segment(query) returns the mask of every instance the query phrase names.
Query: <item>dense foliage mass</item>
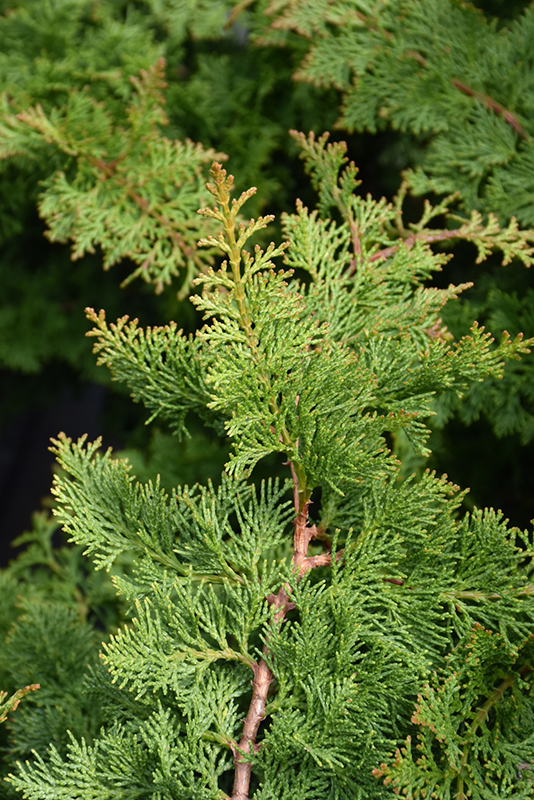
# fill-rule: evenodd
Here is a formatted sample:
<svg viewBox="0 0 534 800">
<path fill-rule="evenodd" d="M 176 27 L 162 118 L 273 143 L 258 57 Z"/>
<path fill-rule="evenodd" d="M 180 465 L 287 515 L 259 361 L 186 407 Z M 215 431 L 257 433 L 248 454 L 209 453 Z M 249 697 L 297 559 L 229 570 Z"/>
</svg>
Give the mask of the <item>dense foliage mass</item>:
<svg viewBox="0 0 534 800">
<path fill-rule="evenodd" d="M 206 202 L 204 183 L 215 150 L 219 161 L 226 152 L 242 187 L 259 185 L 250 213 L 288 211 L 296 196 L 310 197 L 297 165 L 297 150 L 287 137 L 290 128 L 321 133 L 336 126 L 351 132 L 350 150 L 374 192 L 395 193 L 403 175 L 411 192 L 458 193 L 458 211 L 468 218 L 472 210 L 495 215 L 504 226 L 515 218 L 526 227 L 532 218 L 531 85 L 532 6 L 522 1 L 502 4 L 481 0 L 477 8 L 458 0 L 414 2 L 263 0 L 256 2 L 126 2 L 83 0 L 61 3 L 22 0 L 0 7 L 0 77 L 3 88 L 0 118 L 0 237 L 3 243 L 0 320 L 0 362 L 12 386 L 1 407 L 8 423 L 17 409 L 56 402 L 58 393 L 82 380 L 107 380 L 96 368 L 83 334 L 83 307 L 105 305 L 111 315 L 133 314 L 159 325 L 174 319 L 193 331 L 197 321 L 183 301 L 196 271 L 214 255 L 195 246 L 206 224 L 192 213 Z M 519 465 L 506 488 L 487 456 L 476 465 L 475 498 L 495 498 L 521 521 L 532 517 L 518 445 L 534 441 L 532 361 L 529 356 L 520 364 L 508 364 L 502 381 L 487 380 L 482 391 L 472 388 L 460 403 L 448 396 L 434 424 L 433 448 L 444 455 L 438 465 L 464 476 L 466 429 L 449 425 L 444 439 L 437 430 L 454 418 L 471 427 L 472 451 L 500 450 Z M 447 326 L 460 338 L 476 317 L 493 330 L 533 331 L 531 275 L 517 264 L 505 271 L 492 258 L 475 274 L 471 251 L 460 251 L 443 280 L 461 283 L 476 276 L 475 289 L 445 312 Z M 116 418 L 110 422 L 113 438 L 126 438 Z M 138 284 L 121 290 L 134 276 L 150 283 L 144 291 Z M 503 446 L 492 443 L 491 436 L 509 437 Z M 171 284 L 160 299 L 150 294 Z M 115 268 L 111 275 L 102 274 L 101 266 Z M 71 265 L 67 248 L 54 243 L 71 243 Z M 150 444 L 138 434 L 132 440 Z"/>
<path fill-rule="evenodd" d="M 5 248 L 0 317 L 0 360 L 5 368 L 35 374 L 35 387 L 56 384 L 61 361 L 83 378 L 102 380 L 103 370 L 148 411 L 151 440 L 135 429 L 125 453 L 60 433 L 55 440 L 54 519 L 43 511 L 17 543 L 22 551 L 0 575 L 0 752 L 2 763 L 1 797 L 57 800 L 209 798 L 216 800 L 363 800 L 391 797 L 492 800 L 534 797 L 533 533 L 511 525 L 497 509 L 465 507 L 466 492 L 427 466 L 431 451 L 454 452 L 475 473 L 477 439 L 465 460 L 450 427 L 485 416 L 495 433 L 528 443 L 534 437 L 532 338 L 534 333 L 530 271 L 534 257 L 531 106 L 533 6 L 513 2 L 500 14 L 488 0 L 482 10 L 460 0 L 284 0 L 229 2 L 71 0 L 67 3 L 22 1 L 0 8 L 2 99 L 0 122 L 1 235 Z M 493 451 L 479 478 L 505 468 L 488 427 L 483 434 Z M 84 304 L 99 368 L 82 343 Z M 346 145 L 321 132 L 336 125 L 351 136 Z M 364 184 L 346 151 L 362 160 Z"/>
<path fill-rule="evenodd" d="M 86 687 L 98 713 L 113 708 L 113 716 L 94 734 L 43 750 L 7 779 L 28 798 L 149 797 L 264 798 L 387 797 L 392 789 L 413 796 L 529 797 L 533 789 L 530 768 L 534 735 L 530 674 L 532 655 L 532 541 L 528 534 L 512 528 L 492 509 L 458 517 L 459 489 L 431 472 L 400 482 L 400 463 L 387 446 L 387 436 L 403 435 L 415 450 L 424 453 L 432 398 L 444 391 L 460 393 L 471 381 L 502 374 L 505 359 L 521 357 L 531 343 L 505 335 L 499 346 L 475 323 L 469 335 L 454 343 L 438 315 L 465 287 L 431 288 L 423 284 L 444 260 L 430 250 L 428 222 L 446 209 L 429 207 L 405 240 L 395 235 L 402 222 L 400 201 L 390 204 L 359 195 L 354 165 L 345 165 L 344 147 L 296 135 L 320 199 L 314 211 L 301 204 L 282 220 L 287 242 L 248 252 L 245 244 L 270 218 L 239 222 L 240 210 L 253 191 L 231 199 L 232 178 L 215 162 L 209 187 L 216 204 L 200 212 L 222 229 L 199 244 L 223 251 L 224 262 L 195 279 L 202 292 L 191 297 L 207 321 L 193 338 L 172 326 L 144 329 L 124 316 L 115 323 L 89 309 L 99 358 L 154 415 L 166 416 L 177 434 L 184 434 L 191 411 L 229 438 L 232 450 L 218 485 L 179 486 L 170 495 L 156 483 L 138 483 L 127 462 L 99 452 L 99 444 L 60 436 L 54 446 L 62 470 L 55 479 L 56 513 L 66 532 L 93 557 L 96 568 L 112 570 L 114 588 L 133 609 L 133 619 L 104 642 L 100 669 L 92 668 Z M 482 225 L 477 215 L 455 233 L 474 241 L 483 257 L 493 249 L 531 259 L 531 250 L 516 229 Z M 255 466 L 274 453 L 286 464 L 287 480 L 255 482 Z M 7 639 L 16 650 L 20 626 Z M 133 569 L 124 570 L 123 558 L 133 558 Z"/>
</svg>

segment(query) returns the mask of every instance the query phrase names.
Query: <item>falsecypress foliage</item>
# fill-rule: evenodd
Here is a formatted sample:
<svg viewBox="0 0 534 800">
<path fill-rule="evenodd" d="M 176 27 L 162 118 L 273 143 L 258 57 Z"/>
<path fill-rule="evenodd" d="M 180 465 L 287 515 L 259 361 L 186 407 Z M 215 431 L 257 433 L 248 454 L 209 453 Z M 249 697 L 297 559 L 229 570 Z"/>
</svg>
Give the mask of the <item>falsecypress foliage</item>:
<svg viewBox="0 0 534 800">
<path fill-rule="evenodd" d="M 151 413 L 168 419 L 177 435 L 186 435 L 190 412 L 227 436 L 232 450 L 219 482 L 163 490 L 158 482 L 139 483 L 127 462 L 83 438 L 76 442 L 61 434 L 53 445 L 61 468 L 54 481 L 57 518 L 99 569 L 111 570 L 114 589 L 132 606 L 133 618 L 103 644 L 101 669 L 93 669 L 87 685 L 106 722 L 94 737 L 72 736 L 63 751 L 54 746 L 19 765 L 8 781 L 28 798 L 186 798 L 278 799 L 422 797 L 528 798 L 533 793 L 534 734 L 532 708 L 532 534 L 509 527 L 500 513 L 485 509 L 466 515 L 459 510 L 463 494 L 445 478 L 431 472 L 401 480 L 399 462 L 387 444 L 402 432 L 415 452 L 424 453 L 434 398 L 446 391 L 461 394 L 471 382 L 502 375 L 505 360 L 522 356 L 533 342 L 504 335 L 499 345 L 476 322 L 468 335 L 456 341 L 441 322 L 441 309 L 466 287 L 436 288 L 425 284 L 445 260 L 431 251 L 434 215 L 448 216 L 444 206 L 428 207 L 402 238 L 402 195 L 392 204 L 359 195 L 355 165 L 346 163 L 344 146 L 295 134 L 320 199 L 314 211 L 301 204 L 283 219 L 286 242 L 247 250 L 247 243 L 271 218 L 242 221 L 241 212 L 253 189 L 232 200 L 232 178 L 215 162 L 208 187 L 216 204 L 199 212 L 220 229 L 199 244 L 222 251 L 224 261 L 200 274 L 192 300 L 207 322 L 194 336 L 185 336 L 175 325 L 146 329 L 126 318 L 108 324 L 105 313 L 88 310 L 98 357 Z M 474 242 L 482 257 L 494 250 L 531 261 L 529 239 L 513 225 L 504 229 L 475 215 L 456 227 L 456 236 Z M 257 469 L 270 456 L 285 470 L 280 480 L 257 481 Z M 132 568 L 116 568 L 126 556 Z"/>
<path fill-rule="evenodd" d="M 14 544 L 22 550 L 6 569 L 0 570 L 0 605 L 2 612 L 0 629 L 0 720 L 6 723 L 0 727 L 0 774 L 3 778 L 14 758 L 29 757 L 31 750 L 44 753 L 51 742 L 62 753 L 69 740 L 68 730 L 80 737 L 94 737 L 105 719 L 103 711 L 85 690 L 88 666 L 97 667 L 100 644 L 126 617 L 125 604 L 116 594 L 106 575 L 94 571 L 82 554 L 82 548 L 61 543 L 57 523 L 45 511 L 34 516 L 32 530 L 19 537 Z M 1 781 L 0 797 L 17 796 L 5 782 Z M 130 563 L 127 555 L 122 560 L 124 568 Z"/>
<path fill-rule="evenodd" d="M 0 223 L 16 251 L 6 259 L 0 336 L 11 343 L 0 347 L 0 359 L 8 368 L 35 372 L 59 356 L 73 367 L 82 362 L 71 312 L 74 297 L 83 294 L 92 306 L 95 261 L 100 258 L 106 268 L 121 262 L 124 283 L 139 276 L 160 291 L 170 283 L 185 297 L 194 276 L 213 256 L 195 247 L 206 220 L 193 224 L 192 210 L 206 202 L 203 184 L 214 149 L 228 153 L 243 185 L 258 183 L 261 192 L 254 214 L 269 200 L 287 211 L 297 169 L 286 131 L 292 127 L 319 132 L 335 124 L 352 132 L 388 133 L 387 138 L 353 138 L 352 145 L 363 163 L 371 155 L 382 181 L 395 188 L 401 168 L 412 193 L 448 195 L 459 191 L 459 210 L 468 217 L 474 209 L 507 225 L 512 217 L 529 226 L 533 218 L 531 100 L 532 4 L 478 3 L 483 9 L 455 0 L 408 0 L 323 3 L 294 0 L 247 2 L 92 2 L 81 0 L 60 4 L 19 0 L 0 19 L 3 52 L 0 56 L 0 75 L 5 85 L 0 122 L 0 177 L 4 207 Z M 468 424 L 485 416 L 497 436 L 516 435 L 525 444 L 534 437 L 532 362 L 528 357 L 521 367 L 507 367 L 504 382 L 487 381 L 483 391 L 472 390 L 462 406 L 450 396 L 443 400 L 439 424 L 456 416 Z M 515 265 L 512 279 L 490 261 L 474 295 L 444 312 L 448 327 L 460 337 L 475 317 L 490 328 L 500 328 L 503 309 L 507 311 L 504 325 L 512 334 L 533 329 L 528 309 L 532 293 L 531 278 Z M 25 237 L 14 241 L 15 232 L 35 223 L 31 213 L 36 204 L 53 240 L 71 244 L 81 279 L 61 281 L 56 273 L 70 270 L 66 263 L 39 261 L 38 278 L 29 263 Z M 181 313 L 159 305 L 158 321 Z M 168 88 L 163 92 L 163 58 Z M 450 282 L 464 281 L 452 273 Z M 461 269 L 472 263 L 467 255 Z"/>
<path fill-rule="evenodd" d="M 407 172 L 407 179 L 415 192 L 444 194 L 459 191 L 465 208 L 497 213 L 505 220 L 513 216 L 525 227 L 534 223 L 532 171 L 532 71 L 528 64 L 534 36 L 534 7 L 530 3 L 517 18 L 498 26 L 498 20 L 484 15 L 471 4 L 454 0 L 396 0 L 386 3 L 367 1 L 357 5 L 343 1 L 332 4 L 294 0 L 276 0 L 266 9 L 276 32 L 290 32 L 308 41 L 308 53 L 295 77 L 322 86 L 334 86 L 342 92 L 342 109 L 338 125 L 349 130 L 383 130 L 387 127 L 427 139 L 426 146 L 414 148 L 415 167 Z M 278 37 L 290 43 L 294 40 L 278 33 Z"/>
<path fill-rule="evenodd" d="M 411 191 L 421 195 L 446 195 L 457 191 L 462 212 L 495 213 L 502 223 L 516 218 L 522 226 L 531 226 L 534 219 L 532 92 L 533 80 L 530 57 L 534 40 L 534 4 L 465 3 L 459 0 L 407 0 L 323 3 L 298 0 L 274 0 L 265 7 L 272 27 L 259 30 L 257 35 L 263 44 L 299 50 L 304 42 L 307 49 L 294 78 L 321 88 L 335 88 L 339 95 L 340 111 L 337 126 L 345 130 L 381 134 L 388 131 L 387 146 L 378 156 L 395 181 L 401 169 Z M 514 435 L 524 444 L 531 442 L 534 434 L 532 361 L 529 357 L 521 369 L 509 365 L 504 383 L 487 382 L 481 392 L 475 387 L 461 405 L 449 397 L 443 404 L 439 424 L 457 415 L 466 425 L 485 416 L 497 436 Z M 455 335 L 465 333 L 474 316 L 491 327 L 506 314 L 505 327 L 512 332 L 532 329 L 528 309 L 533 290 L 531 276 L 515 266 L 511 277 L 490 262 L 476 280 L 476 292 L 443 313 Z M 452 282 L 472 268 L 469 254 L 450 275 Z"/>
</svg>

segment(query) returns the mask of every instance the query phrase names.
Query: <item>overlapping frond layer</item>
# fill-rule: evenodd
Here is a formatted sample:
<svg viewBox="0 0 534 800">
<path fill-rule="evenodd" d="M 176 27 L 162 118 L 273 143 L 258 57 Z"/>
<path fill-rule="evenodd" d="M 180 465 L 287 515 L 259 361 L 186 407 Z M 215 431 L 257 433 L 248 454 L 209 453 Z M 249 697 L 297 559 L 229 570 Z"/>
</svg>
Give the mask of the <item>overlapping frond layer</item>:
<svg viewBox="0 0 534 800">
<path fill-rule="evenodd" d="M 301 0 L 277 0 L 266 6 L 276 32 L 263 34 L 261 41 L 296 46 L 296 42 L 306 42 L 307 53 L 295 77 L 322 87 L 333 86 L 342 92 L 343 103 L 339 126 L 351 130 L 378 132 L 388 127 L 426 139 L 428 146 L 414 154 L 417 168 L 407 174 L 409 182 L 418 193 L 460 192 L 465 209 L 498 213 L 503 221 L 515 216 L 523 226 L 531 226 L 534 220 L 532 172 L 532 102 L 533 74 L 528 65 L 534 39 L 534 10 L 529 5 L 513 23 L 499 25 L 472 5 L 451 0 L 394 0 L 390 2 L 305 2 Z"/>
<path fill-rule="evenodd" d="M 248 240 L 268 225 L 270 217 L 241 222 L 241 209 L 254 190 L 232 199 L 233 178 L 216 162 L 207 187 L 216 204 L 201 211 L 217 228 L 199 244 L 221 252 L 224 260 L 195 279 L 200 293 L 193 299 L 206 324 L 189 338 L 174 326 L 146 329 L 125 317 L 112 324 L 90 310 L 98 358 L 153 414 L 167 417 L 180 434 L 191 411 L 225 432 L 234 450 L 218 485 L 178 486 L 169 494 L 156 482 L 138 482 L 129 464 L 81 438 L 76 444 L 63 434 L 53 444 L 61 468 L 54 480 L 55 512 L 68 535 L 100 566 L 112 571 L 115 589 L 131 607 L 131 621 L 112 633 L 101 647 L 101 667 L 92 669 L 86 685 L 111 717 L 93 739 L 73 737 L 62 753 L 53 746 L 22 765 L 8 780 L 31 800 L 41 800 L 42 794 L 62 800 L 101 798 L 255 800 L 383 800 L 396 791 L 416 798 L 431 790 L 439 800 L 472 796 L 485 800 L 529 796 L 533 733 L 531 691 L 534 572 L 532 535 L 513 528 L 494 510 L 461 514 L 462 491 L 430 471 L 404 480 L 389 445 L 401 431 L 416 453 L 424 453 L 434 399 L 464 392 L 471 383 L 502 376 L 504 361 L 521 357 L 533 342 L 504 334 L 499 346 L 478 323 L 457 342 L 440 320 L 441 309 L 468 286 L 439 289 L 425 285 L 445 260 L 430 249 L 437 215 L 451 220 L 447 202 L 424 208 L 420 222 L 405 227 L 402 214 L 403 190 L 392 204 L 359 196 L 355 166 L 344 164 L 344 147 L 297 135 L 320 197 L 316 211 L 300 205 L 284 222 L 287 242 L 247 251 Z M 530 259 L 528 236 L 477 217 L 442 231 L 439 241 L 462 237 L 478 244 L 481 255 L 511 247 Z M 289 480 L 253 482 L 258 461 L 277 453 Z M 410 741 L 419 729 L 419 757 L 413 759 Z"/>
</svg>

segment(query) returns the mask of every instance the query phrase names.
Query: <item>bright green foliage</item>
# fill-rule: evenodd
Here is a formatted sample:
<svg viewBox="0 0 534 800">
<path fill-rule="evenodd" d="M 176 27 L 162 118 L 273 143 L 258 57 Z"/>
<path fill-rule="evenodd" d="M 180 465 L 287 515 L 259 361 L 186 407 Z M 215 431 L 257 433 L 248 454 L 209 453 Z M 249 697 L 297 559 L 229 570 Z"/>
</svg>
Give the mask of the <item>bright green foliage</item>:
<svg viewBox="0 0 534 800">
<path fill-rule="evenodd" d="M 422 446 L 423 429 L 409 415 L 420 415 L 422 402 L 430 415 L 430 402 L 436 389 L 467 389 L 470 381 L 479 379 L 482 362 L 486 364 L 486 374 L 502 377 L 501 355 L 508 351 L 512 355 L 520 340 L 509 342 L 506 334 L 498 350 L 489 349 L 490 336 L 477 326 L 454 347 L 448 344 L 438 313 L 447 301 L 470 284 L 444 290 L 423 287 L 421 282 L 440 268 L 443 258 L 435 257 L 427 242 L 465 238 L 476 244 L 481 258 L 493 249 L 503 249 L 505 261 L 514 255 L 530 264 L 532 259 L 531 235 L 516 230 L 515 225 L 501 232 L 495 220 L 484 227 L 476 213 L 470 222 L 443 231 L 428 227 L 434 215 L 447 213 L 445 202 L 434 209 L 427 205 L 422 220 L 405 230 L 401 214 L 403 193 L 393 205 L 355 195 L 355 168 L 350 164 L 337 185 L 337 174 L 345 160 L 343 145 L 326 146 L 326 136 L 317 141 L 300 139 L 320 192 L 319 207 L 325 215 L 336 205 L 346 224 L 339 224 L 299 205 L 296 214 L 284 217 L 285 232 L 292 246 L 285 252 L 289 267 L 306 270 L 311 280 L 300 286 L 294 282 L 286 289 L 287 273 L 260 272 L 281 249 L 271 248 L 253 259 L 247 255 L 244 275 L 251 282 L 248 324 L 258 333 L 266 351 L 260 354 L 266 371 L 259 386 L 256 379 L 256 363 L 234 307 L 237 290 L 227 267 L 198 278 L 208 289 L 219 285 L 226 291 L 192 300 L 208 316 L 218 316 L 212 327 L 195 338 L 185 338 L 173 324 L 164 329 L 141 329 L 126 318 L 108 326 L 103 313 L 88 315 L 97 326 L 99 363 L 107 364 L 115 378 L 127 382 L 135 400 L 142 400 L 153 413 L 170 419 L 171 423 L 179 431 L 188 410 L 195 408 L 209 421 L 212 408 L 227 418 L 226 429 L 232 436 L 239 436 L 240 467 L 249 467 L 269 452 L 286 452 L 288 442 L 282 439 L 286 417 L 298 425 L 303 404 L 309 405 L 316 422 L 311 429 L 297 428 L 295 438 L 303 449 L 310 437 L 322 436 L 325 460 L 324 474 L 337 470 L 334 444 L 344 429 L 339 420 L 328 430 L 331 417 L 326 393 L 319 388 L 323 384 L 337 387 L 336 403 L 348 420 L 358 413 L 366 427 L 366 436 L 372 452 L 372 438 L 384 430 L 402 427 Z M 219 358 L 214 345 L 225 346 L 234 370 L 220 375 Z M 321 360 L 316 359 L 322 324 L 329 323 L 329 341 Z M 373 403 L 391 415 L 377 421 L 368 412 Z M 244 238 L 268 221 L 259 220 L 241 233 Z M 386 336 L 378 352 L 370 334 Z M 306 374 L 312 387 L 301 393 L 300 380 Z M 271 410 L 269 420 L 263 421 L 262 405 L 266 400 Z M 418 410 L 412 409 L 410 395 L 417 398 Z M 387 379 L 387 389 L 380 387 L 380 378 Z M 443 362 L 441 373 L 436 372 L 436 363 Z M 388 293 L 389 305 L 384 304 L 384 291 Z M 292 332 L 298 321 L 298 336 Z"/>
<path fill-rule="evenodd" d="M 443 206 L 425 208 L 422 220 L 409 227 L 402 222 L 402 195 L 392 204 L 359 195 L 354 165 L 346 165 L 343 146 L 296 136 L 319 194 L 319 208 L 310 211 L 301 202 L 283 221 L 287 242 L 246 251 L 248 239 L 270 222 L 270 217 L 241 222 L 241 211 L 253 190 L 231 198 L 232 180 L 218 163 L 211 167 L 213 206 L 200 211 L 220 228 L 200 244 L 223 251 L 223 262 L 196 278 L 202 292 L 191 298 L 207 322 L 194 336 L 187 337 L 174 325 L 146 330 L 122 317 L 115 325 L 89 310 L 98 357 L 151 413 L 169 419 L 178 435 L 185 432 L 190 411 L 227 436 L 233 448 L 219 483 L 163 489 L 158 481 L 138 482 L 126 461 L 99 451 L 100 444 L 59 436 L 53 445 L 61 468 L 54 481 L 57 518 L 98 568 L 111 571 L 114 588 L 132 606 L 133 618 L 102 645 L 101 664 L 86 679 L 98 715 L 106 718 L 98 734 L 73 735 L 65 748 L 41 749 L 9 776 L 9 783 L 30 799 L 213 798 L 219 800 L 368 800 L 391 797 L 396 790 L 408 797 L 501 799 L 531 797 L 534 732 L 531 691 L 534 572 L 532 534 L 512 528 L 492 509 L 463 516 L 459 488 L 430 472 L 404 480 L 387 442 L 402 431 L 417 451 L 424 452 L 433 399 L 447 391 L 461 394 L 470 382 L 502 375 L 504 359 L 520 357 L 533 342 L 504 336 L 499 346 L 475 323 L 469 335 L 456 342 L 440 321 L 441 309 L 466 286 L 438 289 L 424 284 L 445 260 L 431 251 L 434 213 L 455 224 Z M 530 260 L 529 239 L 515 229 L 483 224 L 476 215 L 468 222 L 442 230 L 442 242 L 460 236 L 477 243 L 482 254 L 495 249 Z M 256 481 L 258 466 L 285 467 L 285 480 Z M 419 727 L 421 757 L 414 761 L 409 747 Z"/>
</svg>

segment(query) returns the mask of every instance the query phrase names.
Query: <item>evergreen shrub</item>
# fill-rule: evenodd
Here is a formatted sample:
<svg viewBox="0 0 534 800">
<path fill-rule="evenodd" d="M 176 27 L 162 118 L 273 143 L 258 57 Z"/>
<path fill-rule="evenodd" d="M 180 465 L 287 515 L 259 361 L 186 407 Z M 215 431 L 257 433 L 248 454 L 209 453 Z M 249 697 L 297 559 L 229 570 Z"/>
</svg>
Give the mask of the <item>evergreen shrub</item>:
<svg viewBox="0 0 534 800">
<path fill-rule="evenodd" d="M 532 90 L 533 4 L 516 0 L 505 5 L 486 0 L 472 4 L 458 0 L 335 0 L 284 0 L 180 2 L 173 0 L 72 0 L 64 4 L 40 0 L 17 0 L 3 8 L 0 17 L 0 79 L 3 89 L 0 113 L 0 238 L 4 247 L 0 274 L 0 361 L 12 386 L 1 408 L 7 421 L 17 409 L 73 380 L 103 380 L 79 332 L 83 306 L 105 306 L 109 314 L 131 313 L 159 325 L 172 319 L 193 331 L 197 320 L 175 296 L 186 297 L 197 270 L 215 255 L 195 247 L 198 236 L 207 235 L 206 224 L 192 213 L 206 202 L 204 183 L 214 152 L 227 154 L 243 189 L 253 183 L 260 188 L 249 213 L 288 211 L 296 195 L 309 200 L 296 165 L 297 149 L 287 144 L 289 128 L 320 132 L 335 125 L 350 135 L 351 154 L 373 181 L 372 190 L 394 195 L 403 176 L 410 190 L 411 220 L 420 212 L 413 193 L 442 196 L 458 192 L 458 212 L 467 220 L 473 209 L 506 225 L 514 218 L 527 227 L 532 222 Z M 471 451 L 501 453 L 518 468 L 511 471 L 486 458 L 478 462 L 474 496 L 484 502 L 497 497 L 517 522 L 529 520 L 533 512 L 524 478 L 534 439 L 534 375 L 532 355 L 507 364 L 503 378 L 472 385 L 460 402 L 452 393 L 445 394 L 433 423 L 434 466 L 464 475 L 464 442 L 469 438 Z M 475 279 L 475 288 L 443 311 L 444 321 L 458 339 L 467 333 L 474 318 L 493 330 L 533 333 L 533 274 L 516 263 L 503 271 L 498 259 L 490 258 L 476 271 L 471 250 L 456 248 L 456 259 L 444 269 L 440 285 Z M 121 296 L 118 283 L 127 284 L 136 275 L 149 285 Z M 113 438 L 147 446 L 137 427 L 134 437 L 118 428 Z M 117 278 L 96 274 L 102 265 L 113 268 Z M 71 243 L 74 266 L 61 244 Z M 150 292 L 171 286 L 158 300 Z M 57 246 L 42 243 L 43 231 Z"/>
<path fill-rule="evenodd" d="M 533 4 L 478 2 L 490 15 L 461 0 L 268 0 L 235 2 L 21 0 L 0 8 L 2 103 L 0 126 L 0 232 L 4 245 L 0 359 L 3 367 L 37 373 L 60 358 L 92 378 L 96 374 L 76 335 L 81 301 L 107 311 L 87 310 L 99 363 L 147 409 L 154 430 L 149 448 L 116 454 L 93 441 L 56 438 L 55 521 L 43 512 L 18 542 L 24 549 L 0 576 L 0 744 L 3 797 L 65 800 L 210 798 L 240 800 L 359 800 L 391 797 L 493 800 L 534 797 L 532 532 L 514 527 L 495 509 L 465 509 L 465 492 L 426 466 L 431 444 L 460 451 L 445 423 L 486 417 L 497 435 L 514 434 L 525 445 L 534 437 L 532 346 L 532 289 L 533 232 L 519 227 L 532 225 L 532 86 Z M 318 133 L 336 122 L 363 163 L 386 185 L 392 201 L 363 194 L 344 145 Z M 259 184 L 241 195 L 221 165 L 227 155 L 241 185 Z M 501 482 L 510 467 L 487 434 Z M 125 294 L 94 268 L 119 270 Z M 297 177 L 299 152 L 311 177 L 312 191 Z M 41 258 L 43 224 L 54 247 Z M 123 315 L 138 302 L 143 322 Z M 70 242 L 75 268 L 59 252 Z M 268 206 L 279 212 L 276 220 L 258 215 Z M 312 132 L 285 137 L 294 126 Z"/>
<path fill-rule="evenodd" d="M 471 383 L 502 376 L 506 360 L 520 358 L 534 342 L 504 333 L 499 344 L 477 323 L 459 340 L 443 324 L 442 310 L 470 285 L 426 286 L 450 256 L 432 251 L 433 241 L 469 240 L 483 260 L 492 252 L 532 264 L 531 234 L 476 213 L 460 221 L 445 202 L 425 205 L 420 221 L 408 223 L 403 217 L 404 187 L 392 203 L 360 194 L 356 167 L 346 159 L 344 146 L 312 135 L 293 134 L 319 198 L 313 210 L 301 202 L 282 218 L 283 244 L 253 245 L 272 218 L 243 219 L 253 188 L 233 199 L 233 180 L 217 161 L 211 167 L 211 204 L 199 213 L 215 227 L 199 244 L 224 258 L 195 277 L 191 299 L 206 321 L 193 336 L 174 325 L 147 328 L 125 316 L 109 323 L 104 311 L 87 310 L 99 360 L 154 417 L 166 418 L 177 437 L 185 436 L 191 416 L 228 440 L 230 454 L 218 481 L 163 489 L 158 481 L 138 482 L 127 462 L 83 438 L 76 442 L 61 434 L 53 444 L 60 468 L 54 480 L 55 514 L 67 534 L 99 570 L 108 570 L 121 604 L 111 608 L 99 665 L 92 663 L 80 693 L 73 686 L 68 698 L 91 718 L 73 718 L 70 733 L 47 748 L 32 743 L 31 731 L 23 726 L 13 751 L 34 750 L 7 777 L 7 785 L 31 800 L 107 798 L 357 799 L 378 798 L 529 798 L 534 794 L 534 720 L 532 690 L 534 594 L 532 533 L 514 528 L 492 508 L 461 512 L 462 490 L 433 472 L 405 477 L 406 467 L 391 450 L 399 439 L 423 456 L 436 400 L 445 392 L 461 395 Z M 63 651 L 67 677 L 94 659 L 85 615 L 76 623 L 67 606 L 78 603 L 76 592 L 62 604 L 48 650 L 34 655 L 43 670 Z M 40 638 L 24 635 L 21 628 L 48 631 L 43 596 L 24 603 L 24 616 L 7 633 L 9 665 Z M 38 694 L 49 690 L 43 680 L 14 713 L 43 713 Z M 259 479 L 267 464 L 273 477 Z"/>
</svg>

